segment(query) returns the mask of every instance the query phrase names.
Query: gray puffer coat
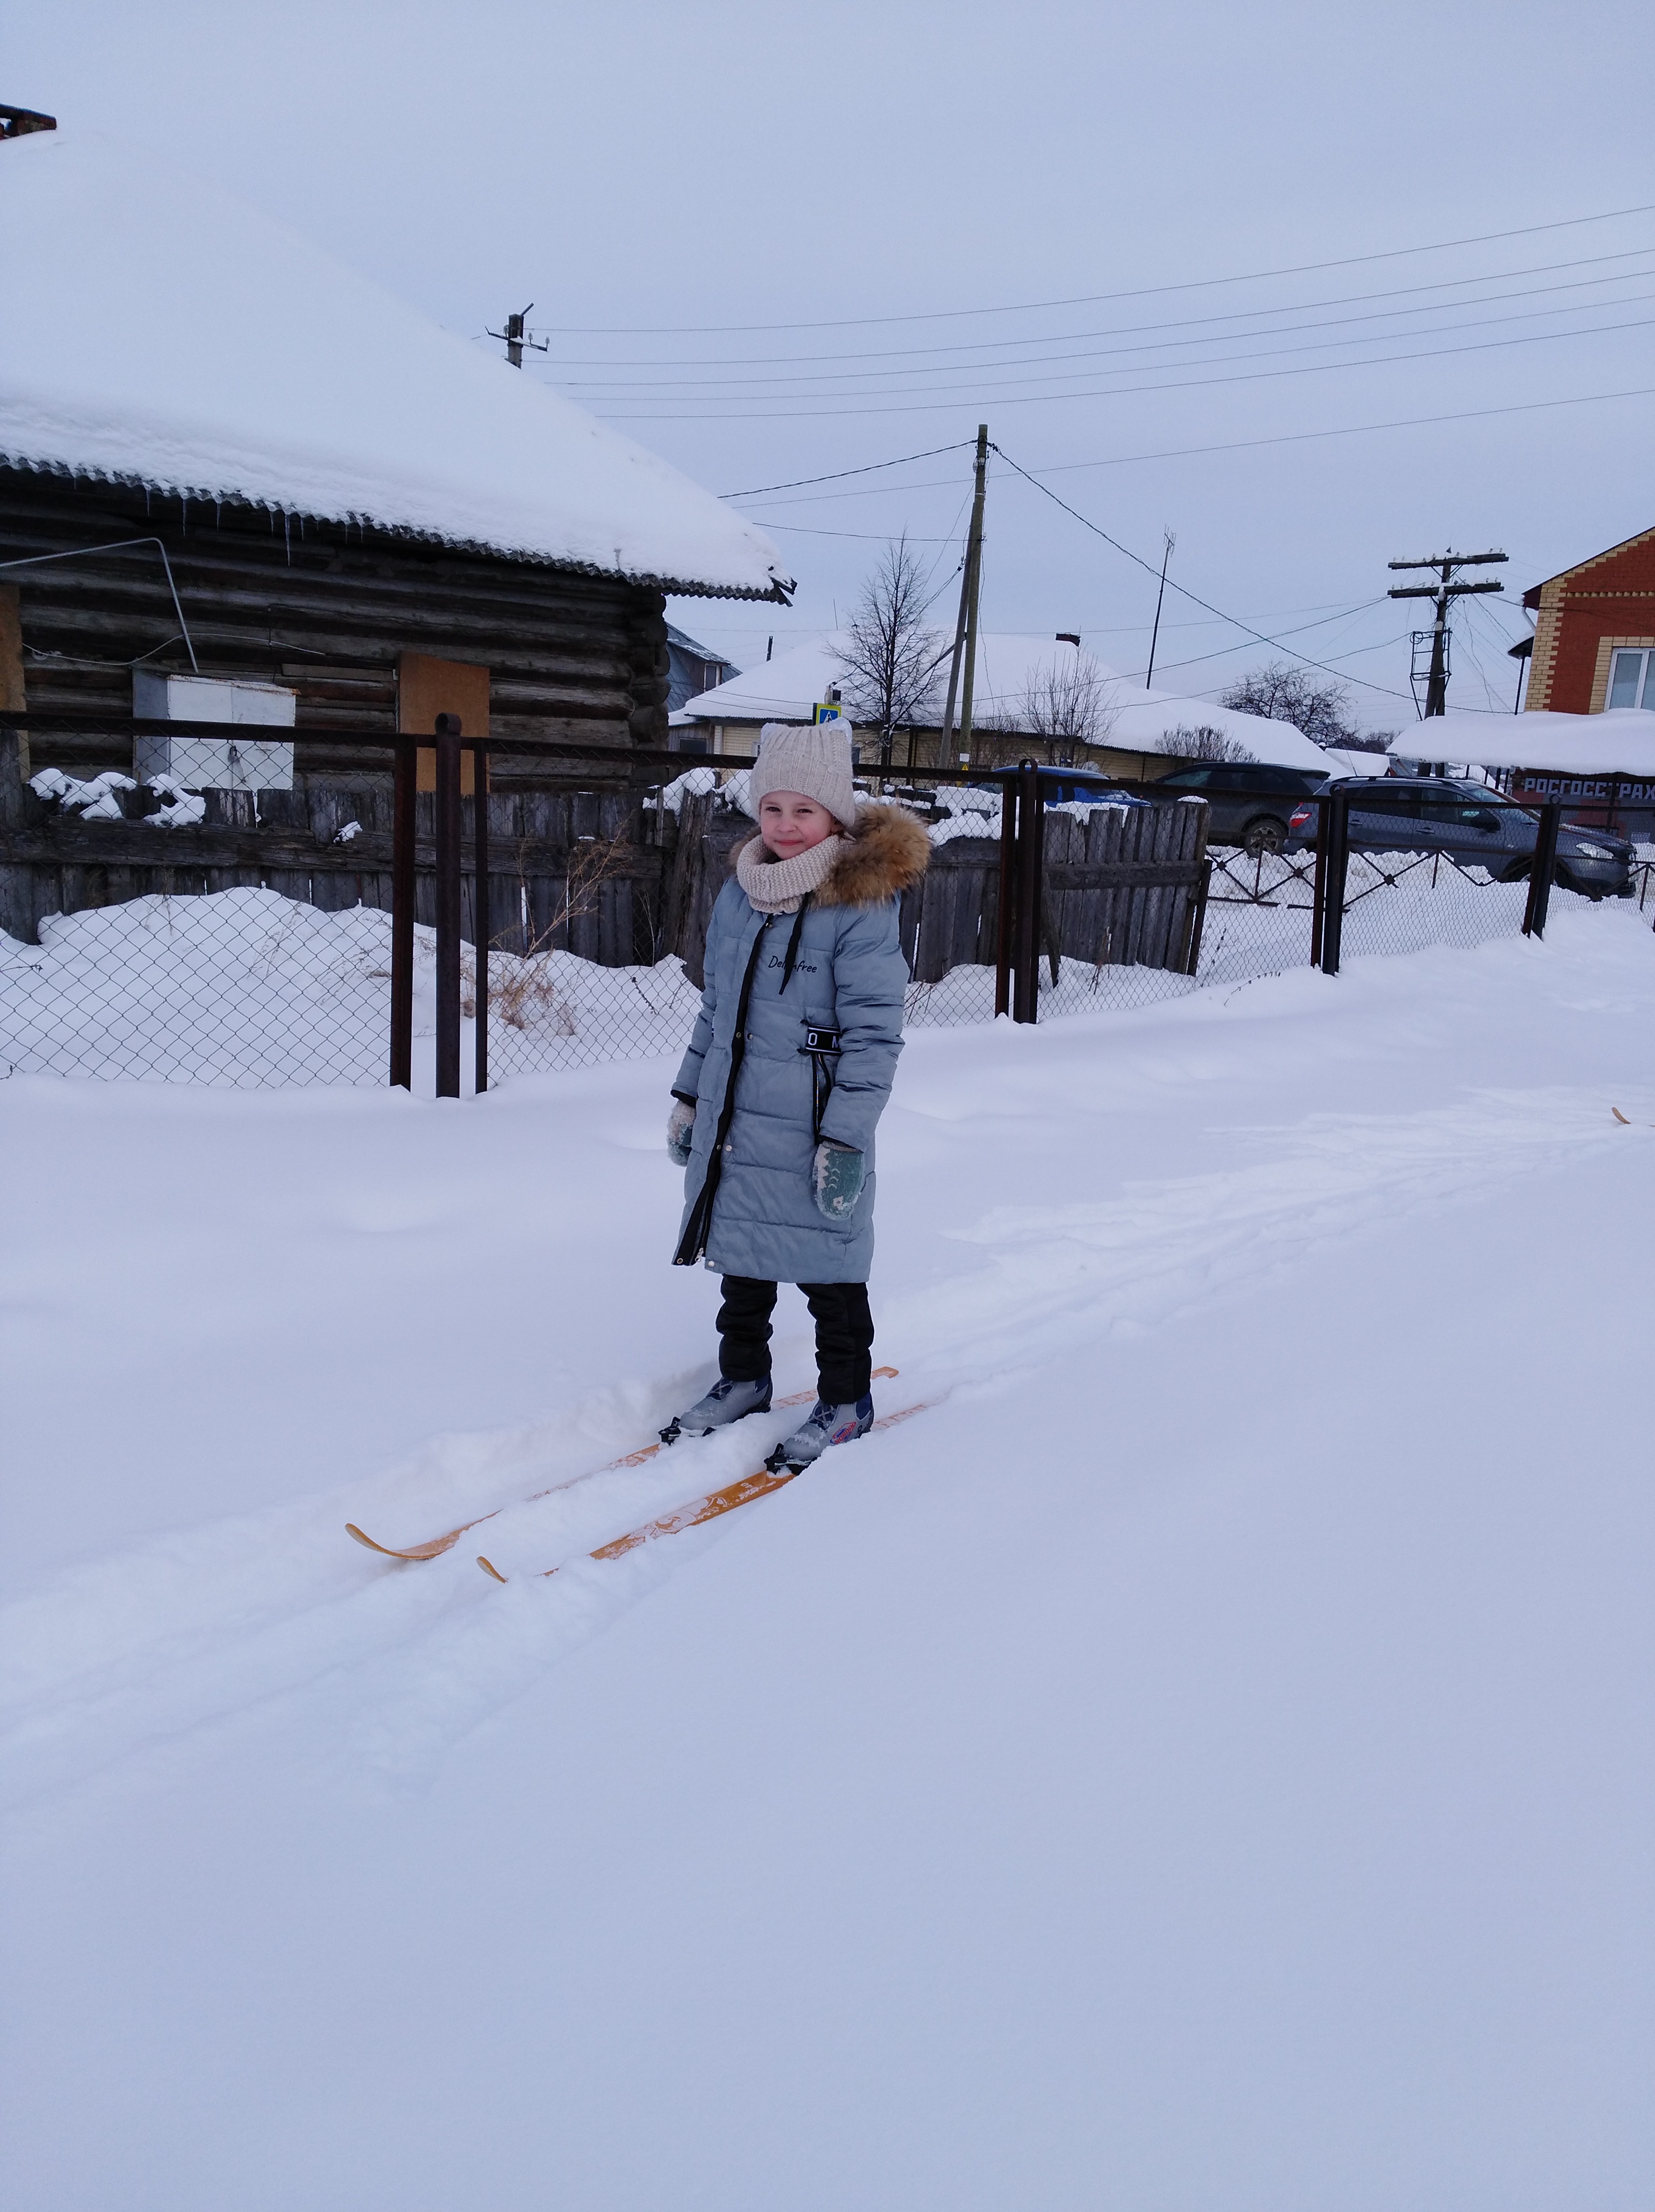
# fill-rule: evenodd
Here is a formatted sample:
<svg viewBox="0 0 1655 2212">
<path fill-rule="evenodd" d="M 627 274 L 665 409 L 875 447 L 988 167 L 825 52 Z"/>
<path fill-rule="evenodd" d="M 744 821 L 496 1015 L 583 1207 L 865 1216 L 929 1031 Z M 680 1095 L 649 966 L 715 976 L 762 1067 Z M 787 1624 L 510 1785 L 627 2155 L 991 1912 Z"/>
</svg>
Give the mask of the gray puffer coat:
<svg viewBox="0 0 1655 2212">
<path fill-rule="evenodd" d="M 705 1263 L 723 1273 L 791 1283 L 865 1282 L 873 1254 L 873 1134 L 895 1073 L 908 974 L 898 937 L 898 894 L 922 874 L 930 851 L 924 827 L 897 806 L 867 805 L 859 813 L 851 847 L 796 915 L 760 915 L 732 875 L 715 903 L 708 935 L 703 1007 L 673 1090 L 697 1105 L 676 1264 Z M 827 1221 L 816 1207 L 811 1177 L 815 1146 L 824 1137 L 863 1152 L 868 1172 L 856 1206 L 843 1222 Z"/>
</svg>

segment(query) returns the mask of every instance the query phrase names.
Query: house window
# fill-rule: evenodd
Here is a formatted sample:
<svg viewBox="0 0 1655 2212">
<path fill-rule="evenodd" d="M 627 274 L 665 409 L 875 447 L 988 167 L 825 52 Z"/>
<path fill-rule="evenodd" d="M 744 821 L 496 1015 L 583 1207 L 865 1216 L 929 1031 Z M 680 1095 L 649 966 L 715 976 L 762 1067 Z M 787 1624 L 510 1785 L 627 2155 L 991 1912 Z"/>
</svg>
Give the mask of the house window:
<svg viewBox="0 0 1655 2212">
<path fill-rule="evenodd" d="M 1613 653 L 1606 705 L 1611 708 L 1641 707 L 1655 712 L 1655 649 L 1629 650 L 1619 649 Z"/>
</svg>

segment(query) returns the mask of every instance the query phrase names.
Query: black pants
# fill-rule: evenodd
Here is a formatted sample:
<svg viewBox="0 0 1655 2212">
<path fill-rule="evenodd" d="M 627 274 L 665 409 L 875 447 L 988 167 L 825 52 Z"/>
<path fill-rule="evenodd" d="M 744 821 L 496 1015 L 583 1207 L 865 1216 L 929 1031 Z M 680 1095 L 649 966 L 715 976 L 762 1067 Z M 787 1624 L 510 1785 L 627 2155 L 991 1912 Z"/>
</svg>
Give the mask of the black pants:
<svg viewBox="0 0 1655 2212">
<path fill-rule="evenodd" d="M 854 1403 L 870 1393 L 873 1328 L 865 1283 L 800 1284 L 815 1322 L 819 1398 L 829 1404 Z M 721 1372 L 727 1379 L 758 1382 L 770 1373 L 770 1319 L 779 1287 L 775 1282 L 726 1274 L 721 1279 L 723 1300 L 716 1320 L 721 1339 Z"/>
</svg>

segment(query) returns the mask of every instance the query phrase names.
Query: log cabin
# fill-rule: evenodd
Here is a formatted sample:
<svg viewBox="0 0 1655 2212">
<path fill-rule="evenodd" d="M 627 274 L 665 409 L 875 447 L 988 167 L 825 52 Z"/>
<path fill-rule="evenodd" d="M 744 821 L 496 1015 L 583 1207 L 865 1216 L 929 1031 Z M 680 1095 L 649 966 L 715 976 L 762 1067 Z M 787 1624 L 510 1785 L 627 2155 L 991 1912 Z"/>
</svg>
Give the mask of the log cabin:
<svg viewBox="0 0 1655 2212">
<path fill-rule="evenodd" d="M 444 330 L 253 207 L 155 157 L 38 116 L 0 144 L 0 707 L 94 717 L 155 712 L 159 676 L 263 687 L 259 719 L 292 722 L 291 783 L 363 782 L 385 775 L 385 753 L 307 750 L 305 728 L 429 729 L 436 710 L 460 711 L 467 730 L 624 749 L 665 746 L 669 685 L 668 596 L 786 600 L 792 586 L 768 538 L 657 457 L 604 426 L 533 375 Z M 34 737 L 30 768 L 132 772 L 131 739 L 72 732 Z M 502 757 L 496 781 L 544 780 L 545 769 Z"/>
</svg>

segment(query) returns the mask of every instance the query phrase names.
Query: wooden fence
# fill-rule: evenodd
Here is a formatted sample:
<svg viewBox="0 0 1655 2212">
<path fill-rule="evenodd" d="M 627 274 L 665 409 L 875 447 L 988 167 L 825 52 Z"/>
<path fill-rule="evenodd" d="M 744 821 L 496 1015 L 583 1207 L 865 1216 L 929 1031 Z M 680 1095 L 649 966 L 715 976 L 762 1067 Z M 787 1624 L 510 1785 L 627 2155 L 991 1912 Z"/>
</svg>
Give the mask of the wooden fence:
<svg viewBox="0 0 1655 2212">
<path fill-rule="evenodd" d="M 326 910 L 392 905 L 392 793 L 382 787 L 255 793 L 209 791 L 199 824 L 162 829 L 136 812 L 149 793 L 123 793 L 131 818 L 89 821 L 39 799 L 21 780 L 15 734 L 0 731 L 0 930 L 35 943 L 43 917 L 114 905 L 147 895 L 191 896 L 257 885 Z M 490 794 L 490 945 L 518 954 L 563 949 L 606 967 L 650 963 L 675 952 L 698 986 L 708 921 L 736 845 L 753 831 L 748 817 L 721 807 L 715 793 L 686 797 L 677 818 L 636 793 L 527 792 Z M 1183 968 L 1190 950 L 1204 850 L 1205 807 L 1175 804 L 1046 817 L 1043 946 L 1055 964 L 1060 955 L 1098 963 Z M 968 836 L 937 847 L 925 880 L 903 899 L 902 939 L 916 981 L 933 982 L 962 964 L 993 964 L 996 952 L 999 841 Z M 435 799 L 417 799 L 417 921 L 435 923 Z M 470 865 L 478 800 L 463 800 L 463 936 L 477 942 L 476 879 Z"/>
<path fill-rule="evenodd" d="M 33 944 L 42 918 L 118 904 L 148 895 L 188 896 L 259 886 L 331 912 L 359 904 L 389 910 L 392 905 L 392 793 L 386 787 L 204 793 L 205 812 L 199 824 L 161 828 L 136 811 L 151 797 L 142 790 L 117 795 L 134 810 L 130 818 L 91 821 L 40 799 L 20 780 L 14 734 L 0 731 L 0 930 Z M 557 948 L 611 967 L 659 958 L 667 854 L 659 840 L 663 820 L 630 793 L 526 792 L 490 794 L 490 944 L 518 954 Z M 435 798 L 416 799 L 416 921 L 435 923 Z M 476 800 L 462 801 L 465 850 L 462 932 L 477 942 L 476 879 L 472 867 Z"/>
<path fill-rule="evenodd" d="M 1205 852 L 1206 806 L 1176 803 L 1128 810 L 1097 809 L 1083 817 L 1050 811 L 1045 815 L 1042 945 L 1056 981 L 1062 957 L 1098 966 L 1135 964 L 1183 971 L 1188 964 L 1200 901 Z M 994 965 L 997 953 L 1000 852 L 998 839 L 963 837 L 936 848 L 925 878 L 903 901 L 904 945 L 916 981 L 934 983 L 961 964 Z"/>
</svg>

